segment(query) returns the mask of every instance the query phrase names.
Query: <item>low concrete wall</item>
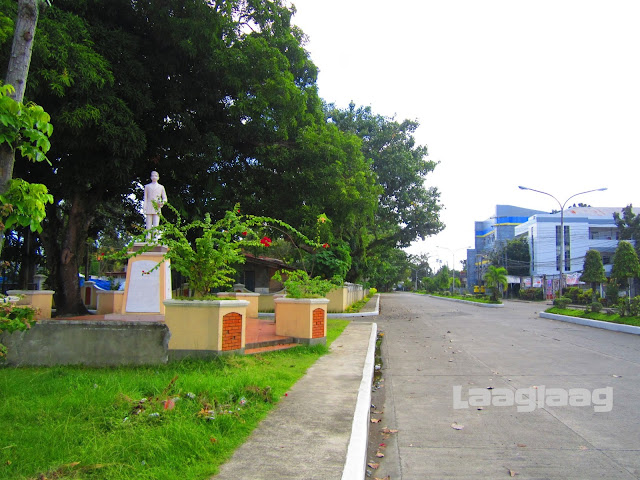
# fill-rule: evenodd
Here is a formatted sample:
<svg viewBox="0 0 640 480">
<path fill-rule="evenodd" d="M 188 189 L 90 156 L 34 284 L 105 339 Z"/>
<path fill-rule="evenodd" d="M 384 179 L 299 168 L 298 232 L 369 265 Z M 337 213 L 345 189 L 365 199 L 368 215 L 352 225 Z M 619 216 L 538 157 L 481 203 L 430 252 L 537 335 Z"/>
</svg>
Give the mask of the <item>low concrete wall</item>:
<svg viewBox="0 0 640 480">
<path fill-rule="evenodd" d="M 142 365 L 166 363 L 168 358 L 168 345 L 170 333 L 166 325 L 162 323 L 145 322 L 44 320 L 37 323 L 28 331 L 1 335 L 2 341 L 8 348 L 7 364 L 18 366 L 48 366 L 81 364 L 91 366 Z"/>
<path fill-rule="evenodd" d="M 326 297 L 330 300 L 328 307 L 328 312 L 338 313 L 343 312 L 351 305 L 356 302 L 361 300 L 365 295 L 364 287 L 360 284 L 356 284 L 345 282 L 343 286 L 335 289 L 328 293 Z"/>
</svg>

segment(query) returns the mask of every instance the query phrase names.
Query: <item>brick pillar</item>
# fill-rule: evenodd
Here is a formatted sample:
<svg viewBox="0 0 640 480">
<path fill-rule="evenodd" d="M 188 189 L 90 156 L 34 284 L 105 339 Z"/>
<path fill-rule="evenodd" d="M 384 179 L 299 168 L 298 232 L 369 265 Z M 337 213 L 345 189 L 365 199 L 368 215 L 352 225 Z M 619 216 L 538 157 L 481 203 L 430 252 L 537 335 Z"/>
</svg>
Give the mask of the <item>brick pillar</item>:
<svg viewBox="0 0 640 480">
<path fill-rule="evenodd" d="M 242 323 L 242 315 L 233 311 L 223 316 L 222 351 L 235 350 L 241 349 Z"/>
<path fill-rule="evenodd" d="M 316 308 L 313 312 L 312 338 L 320 338 L 324 337 L 325 315 L 325 310 L 321 308 Z"/>
</svg>

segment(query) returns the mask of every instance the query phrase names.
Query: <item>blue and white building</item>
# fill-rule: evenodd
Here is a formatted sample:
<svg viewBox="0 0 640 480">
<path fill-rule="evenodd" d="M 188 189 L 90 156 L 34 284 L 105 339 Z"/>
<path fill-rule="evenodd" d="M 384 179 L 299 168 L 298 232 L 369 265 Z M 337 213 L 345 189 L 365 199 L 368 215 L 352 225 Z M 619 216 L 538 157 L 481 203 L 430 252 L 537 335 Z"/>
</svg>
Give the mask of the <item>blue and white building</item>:
<svg viewBox="0 0 640 480">
<path fill-rule="evenodd" d="M 542 211 L 509 205 L 496 205 L 495 214 L 487 219 L 475 222 L 475 248 L 467 250 L 467 285 L 469 290 L 473 292 L 473 286 L 481 284 L 485 268 L 489 264 L 488 255 L 494 249 L 505 245 L 509 241 L 515 238 L 515 229 L 520 225 L 528 221 L 531 216 L 544 213 Z"/>
<path fill-rule="evenodd" d="M 534 215 L 526 221 L 515 228 L 515 237 L 523 237 L 528 240 L 531 258 L 531 276 L 558 276 L 560 267 L 560 253 L 564 254 L 563 272 L 567 277 L 567 284 L 575 284 L 583 269 L 586 252 L 591 249 L 600 251 L 607 276 L 611 273 L 614 254 L 619 242 L 619 232 L 614 220 L 614 213 L 620 213 L 623 208 L 613 207 L 572 207 L 564 210 L 564 221 L 563 248 L 560 244 L 560 213 Z"/>
</svg>

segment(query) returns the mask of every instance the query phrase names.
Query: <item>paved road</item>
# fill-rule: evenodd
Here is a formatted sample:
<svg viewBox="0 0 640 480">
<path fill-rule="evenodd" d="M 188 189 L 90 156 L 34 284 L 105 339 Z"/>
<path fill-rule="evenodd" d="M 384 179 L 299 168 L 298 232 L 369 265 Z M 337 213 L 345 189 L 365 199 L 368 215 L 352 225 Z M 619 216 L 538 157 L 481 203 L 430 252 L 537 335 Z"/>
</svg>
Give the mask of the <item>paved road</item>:
<svg viewBox="0 0 640 480">
<path fill-rule="evenodd" d="M 382 296 L 382 312 L 376 323 L 385 336 L 382 345 L 383 362 L 381 387 L 373 396 L 373 417 L 382 421 L 371 426 L 370 461 L 381 463 L 377 470 L 371 469 L 371 478 L 385 478 L 388 474 L 391 480 L 499 478 L 540 479 L 640 479 L 640 336 L 603 330 L 539 318 L 536 313 L 544 305 L 515 302 L 507 302 L 504 309 L 489 309 L 410 294 L 394 294 Z M 506 391 L 512 391 L 519 404 L 511 406 L 491 405 L 454 409 L 454 399 L 481 402 L 488 393 L 492 402 L 509 401 Z M 586 406 L 549 406 L 550 402 L 563 400 L 558 389 L 549 397 L 549 388 L 563 389 L 573 403 L 591 403 Z M 588 393 L 608 387 L 595 398 L 581 397 L 585 392 L 569 389 L 586 389 Z M 535 393 L 540 405 L 528 404 L 526 391 Z M 613 402 L 610 412 L 595 412 L 595 405 L 606 410 L 611 398 Z M 532 406 L 533 412 L 518 411 L 518 407 Z M 397 429 L 397 433 L 382 433 L 384 427 Z M 459 387 L 459 393 L 454 397 L 454 387 Z M 377 451 L 386 456 L 374 458 Z"/>
</svg>

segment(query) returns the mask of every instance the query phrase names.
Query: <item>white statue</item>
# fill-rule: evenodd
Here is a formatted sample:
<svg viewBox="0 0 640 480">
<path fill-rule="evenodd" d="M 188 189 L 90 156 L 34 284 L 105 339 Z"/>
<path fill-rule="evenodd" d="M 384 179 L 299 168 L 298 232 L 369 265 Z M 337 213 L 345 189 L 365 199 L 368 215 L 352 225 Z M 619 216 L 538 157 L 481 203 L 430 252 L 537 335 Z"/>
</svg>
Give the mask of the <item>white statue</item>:
<svg viewBox="0 0 640 480">
<path fill-rule="evenodd" d="M 162 185 L 158 183 L 159 175 L 157 171 L 151 171 L 151 183 L 145 185 L 144 192 L 144 213 L 146 216 L 146 229 L 148 230 L 155 226 L 159 226 L 159 214 L 162 207 L 167 200 L 165 189 Z M 157 207 L 153 204 L 155 200 Z"/>
</svg>

